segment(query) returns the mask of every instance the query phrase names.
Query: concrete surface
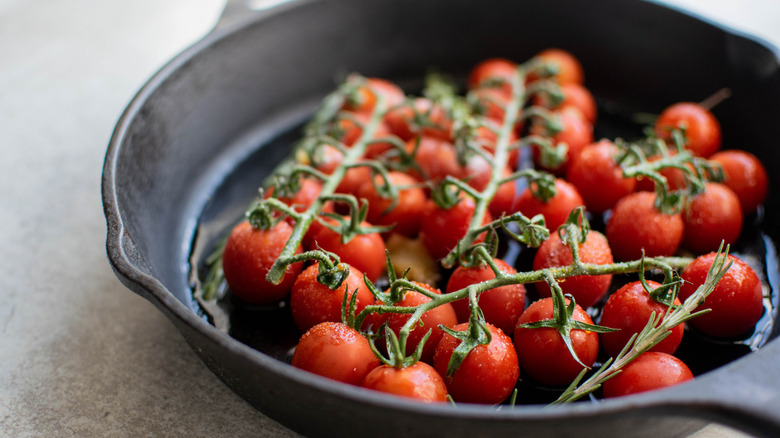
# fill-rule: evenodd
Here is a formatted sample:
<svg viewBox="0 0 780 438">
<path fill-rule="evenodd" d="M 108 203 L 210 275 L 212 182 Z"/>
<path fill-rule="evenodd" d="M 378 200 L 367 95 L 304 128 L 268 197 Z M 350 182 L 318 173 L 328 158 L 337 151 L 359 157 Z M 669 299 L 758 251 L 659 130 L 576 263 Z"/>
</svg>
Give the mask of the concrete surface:
<svg viewBox="0 0 780 438">
<path fill-rule="evenodd" d="M 170 57 L 205 34 L 215 23 L 224 5 L 222 0 L 102 0 L 5 0 L 0 3 L 0 183 L 0 289 L 4 303 L 0 308 L 0 436 L 22 437 L 79 436 L 291 437 L 295 435 L 243 402 L 205 368 L 171 324 L 148 303 L 124 288 L 111 273 L 104 251 L 105 229 L 100 196 L 100 176 L 105 150 L 114 125 L 125 105 L 145 80 Z M 675 1 L 780 44 L 780 4 L 774 0 L 696 2 L 692 0 Z M 697 434 L 698 438 L 739 436 L 735 431 L 715 426 Z"/>
</svg>

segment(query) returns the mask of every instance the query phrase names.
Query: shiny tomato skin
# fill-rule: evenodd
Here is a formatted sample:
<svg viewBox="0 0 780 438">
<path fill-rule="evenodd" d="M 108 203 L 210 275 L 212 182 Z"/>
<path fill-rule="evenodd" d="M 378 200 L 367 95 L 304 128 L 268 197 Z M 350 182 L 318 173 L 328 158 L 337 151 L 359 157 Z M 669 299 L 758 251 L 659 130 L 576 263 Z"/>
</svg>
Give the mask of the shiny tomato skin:
<svg viewBox="0 0 780 438">
<path fill-rule="evenodd" d="M 414 399 L 418 401 L 428 403 L 447 402 L 447 388 L 442 378 L 433 367 L 423 362 L 418 362 L 413 365 L 400 369 L 387 365 L 383 365 L 372 370 L 363 381 L 361 387 L 390 394 Z"/>
<path fill-rule="evenodd" d="M 725 174 L 725 179 L 723 183 L 735 193 L 740 201 L 744 214 L 753 214 L 765 200 L 768 190 L 768 178 L 766 169 L 756 156 L 748 152 L 737 150 L 724 150 L 711 155 L 710 160 L 720 164 Z"/>
<path fill-rule="evenodd" d="M 681 214 L 665 214 L 658 211 L 654 205 L 656 194 L 652 192 L 636 192 L 623 198 L 617 202 L 606 225 L 606 236 L 610 244 L 615 259 L 620 261 L 635 260 L 641 258 L 643 248 L 647 257 L 666 256 L 671 256 L 676 253 L 682 241 L 684 224 Z"/>
<path fill-rule="evenodd" d="M 565 174 L 569 164 L 587 145 L 594 143 L 593 125 L 585 119 L 585 117 L 578 108 L 571 106 L 566 106 L 554 111 L 553 114 L 558 117 L 562 125 L 563 130 L 552 137 L 555 144 L 562 143 L 566 144 L 568 148 L 566 158 L 563 164 L 558 169 L 546 169 L 553 173 L 560 176 Z M 531 133 L 544 136 L 547 135 L 542 125 L 537 124 L 531 126 Z M 540 157 L 540 151 L 538 147 L 534 145 L 533 150 L 533 157 L 538 167 L 543 167 L 539 161 Z"/>
<path fill-rule="evenodd" d="M 717 338 L 731 338 L 746 334 L 752 329 L 761 317 L 764 311 L 763 302 L 763 293 L 761 281 L 753 269 L 743 261 L 729 254 L 729 258 L 733 263 L 703 304 L 694 310 L 712 309 L 707 313 L 699 316 L 689 321 L 690 325 L 706 335 Z M 684 281 L 680 291 L 680 299 L 684 300 L 691 296 L 705 281 L 707 273 L 715 257 L 715 253 L 710 253 L 698 257 L 683 270 L 682 277 Z"/>
<path fill-rule="evenodd" d="M 560 84 L 567 84 L 571 83 L 580 84 L 584 84 L 584 74 L 582 65 L 576 57 L 571 53 L 565 50 L 557 48 L 548 48 L 538 53 L 535 58 L 551 63 L 558 67 L 558 73 L 553 78 L 557 80 Z M 528 80 L 535 80 L 535 76 L 531 76 Z"/>
<path fill-rule="evenodd" d="M 494 288 L 484 292 L 479 297 L 479 305 L 487 322 L 499 328 L 505 333 L 513 333 L 518 319 L 525 309 L 526 288 L 521 283 Z M 448 281 L 445 292 L 450 293 L 481 282 L 494 279 L 495 275 L 490 267 L 484 266 L 468 268 L 461 266 L 455 269 Z M 459 322 L 468 322 L 470 312 L 467 299 L 461 299 L 451 303 L 457 315 Z M 501 259 L 494 259 L 501 272 L 510 275 L 517 274 L 516 270 Z"/>
<path fill-rule="evenodd" d="M 367 275 L 369 279 L 373 282 L 380 278 L 385 271 L 386 259 L 384 241 L 379 233 L 373 233 L 356 235 L 348 243 L 342 243 L 340 234 L 324 226 L 320 226 L 313 237 L 311 250 L 319 248 L 337 254 L 342 262 L 348 263 Z M 337 223 L 332 218 L 325 221 L 333 224 Z M 362 226 L 371 226 L 368 222 L 363 222 Z"/>
<path fill-rule="evenodd" d="M 623 367 L 621 372 L 603 383 L 603 393 L 605 398 L 612 398 L 654 390 L 668 387 L 694 379 L 692 372 L 682 361 L 671 355 L 665 353 L 649 351 L 641 355 Z"/>
<path fill-rule="evenodd" d="M 553 315 L 552 298 L 544 298 L 531 304 L 525 311 L 518 321 L 518 325 L 514 333 L 514 342 L 521 369 L 533 379 L 543 384 L 556 386 L 569 385 L 584 368 L 574 360 L 557 330 L 553 328 L 538 328 L 532 329 L 519 327 L 520 324 L 531 323 L 551 319 Z M 588 366 L 592 366 L 597 357 L 599 346 L 598 335 L 594 332 L 579 330 L 571 330 L 571 339 L 574 350 L 581 361 Z M 576 320 L 592 324 L 592 320 L 578 304 L 572 317 Z"/>
<path fill-rule="evenodd" d="M 492 170 L 492 165 L 482 156 L 475 155 L 469 159 L 462 173 L 461 179 L 466 179 L 469 185 L 481 192 L 485 190 L 490 181 Z M 499 186 L 489 204 L 488 208 L 492 216 L 499 217 L 503 214 L 510 214 L 516 197 L 517 190 L 515 181 L 510 181 L 504 183 Z M 507 165 L 502 172 L 502 177 L 507 177 L 513 172 Z"/>
<path fill-rule="evenodd" d="M 370 371 L 382 364 L 371 349 L 368 339 L 361 335 L 358 331 L 339 322 L 324 322 L 314 326 L 303 335 L 296 346 L 291 363 L 294 367 L 328 378 L 353 385 L 359 386 Z"/>
<path fill-rule="evenodd" d="M 438 326 L 454 327 L 458 322 L 456 314 L 451 304 L 447 303 L 425 312 L 419 320 L 422 324 L 418 324 L 411 330 L 407 339 L 406 354 L 411 355 L 427 333 L 430 329 L 431 333 L 425 344 L 421 358 L 422 362 L 432 363 L 436 346 L 444 333 Z M 432 300 L 426 296 L 416 291 L 406 291 L 403 298 L 395 305 L 405 307 L 416 307 Z M 396 335 L 400 335 L 400 331 L 403 326 L 410 318 L 410 314 L 387 313 L 385 318 L 389 327 Z M 421 283 L 416 284 L 438 295 L 442 293 L 439 290 L 429 285 Z"/>
<path fill-rule="evenodd" d="M 618 148 L 610 140 L 603 140 L 587 146 L 569 164 L 567 168 L 567 181 L 574 185 L 582 197 L 588 210 L 594 213 L 602 213 L 610 209 L 622 198 L 633 192 L 636 186 L 636 179 L 623 177 L 623 170 L 615 161 L 615 156 L 618 152 Z"/>
<path fill-rule="evenodd" d="M 599 324 L 607 327 L 620 329 L 619 331 L 599 334 L 601 348 L 609 357 L 616 357 L 627 343 L 631 336 L 643 330 L 653 312 L 657 315 L 666 315 L 667 307 L 660 303 L 652 300 L 639 281 L 635 281 L 622 286 L 610 296 L 603 308 Z M 684 332 L 685 324 L 681 323 L 672 329 L 666 338 L 650 350 L 671 354 L 675 352 L 681 343 Z M 653 288 L 660 286 L 657 282 L 648 280 L 647 283 Z M 674 304 L 681 305 L 680 299 L 675 299 Z"/>
<path fill-rule="evenodd" d="M 459 240 L 465 236 L 476 209 L 475 201 L 470 196 L 464 196 L 456 205 L 449 209 L 443 209 L 435 205 L 434 200 L 428 200 L 421 221 L 420 234 L 422 241 L 430 255 L 435 259 L 442 259 L 456 246 Z M 491 222 L 490 214 L 486 211 L 483 223 Z"/>
<path fill-rule="evenodd" d="M 370 181 L 365 181 L 358 190 L 357 196 L 368 201 L 369 207 L 367 221 L 375 225 L 385 226 L 394 225 L 392 233 L 398 233 L 410 237 L 415 237 L 419 231 L 421 217 L 424 209 L 427 196 L 422 188 L 414 186 L 418 181 L 405 173 L 390 171 L 388 175 L 390 183 L 395 187 L 399 188 L 397 202 L 393 207 L 393 199 L 381 197 L 374 186 L 385 184 L 381 177 L 376 175 L 374 183 Z M 387 210 L 392 206 L 392 210 Z"/>
<path fill-rule="evenodd" d="M 458 162 L 457 153 L 453 145 L 448 141 L 433 137 L 423 136 L 418 138 L 414 138 L 407 142 L 406 149 L 409 154 L 414 153 L 415 161 L 422 172 L 422 175 L 415 169 L 410 169 L 409 174 L 418 179 L 436 182 L 440 181 L 447 176 L 453 176 L 460 178 L 463 171 Z"/>
<path fill-rule="evenodd" d="M 281 221 L 268 230 L 254 229 L 247 220 L 234 227 L 226 243 L 223 255 L 223 269 L 225 278 L 233 295 L 243 302 L 253 305 L 265 305 L 272 304 L 285 299 L 290 292 L 296 277 L 302 269 L 302 263 L 296 263 L 288 266 L 280 283 L 276 286 L 266 280 L 266 276 L 283 249 L 292 234 L 292 228 L 286 221 Z M 296 254 L 303 250 L 299 247 Z"/>
<path fill-rule="evenodd" d="M 469 75 L 467 84 L 469 89 L 472 90 L 479 88 L 488 80 L 503 80 L 504 82 L 500 87 L 496 88 L 507 97 L 511 96 L 511 87 L 510 83 L 512 78 L 516 73 L 517 69 L 517 64 L 505 58 L 491 58 L 478 63 L 471 71 Z"/>
<path fill-rule="evenodd" d="M 360 313 L 366 306 L 374 303 L 374 297 L 363 282 L 363 274 L 353 267 L 349 266 L 350 272 L 345 281 L 335 290 L 331 290 L 317 281 L 318 269 L 318 264 L 314 264 L 302 271 L 295 280 L 290 295 L 290 307 L 294 322 L 301 332 L 305 332 L 317 324 L 328 321 L 335 322 L 341 322 L 341 307 L 345 293 L 349 292 L 349 298 L 357 294 L 355 314 Z"/>
<path fill-rule="evenodd" d="M 559 284 L 565 294 L 571 294 L 577 304 L 584 308 L 592 306 L 598 302 L 607 292 L 611 283 L 612 275 L 581 275 L 567 278 Z M 561 239 L 558 233 L 551 233 L 550 238 L 543 242 L 534 257 L 533 266 L 534 270 L 556 267 L 567 266 L 571 264 L 573 260 L 571 250 Z M 578 246 L 580 260 L 584 263 L 599 265 L 610 264 L 614 262 L 611 250 L 606 238 L 599 232 L 591 229 L 584 243 Z M 541 297 L 548 297 L 552 295 L 547 283 L 537 283 L 536 287 Z"/>
<path fill-rule="evenodd" d="M 412 103 L 398 106 L 387 112 L 384 117 L 384 121 L 392 134 L 396 135 L 404 141 L 408 141 L 417 136 L 421 136 L 432 137 L 447 141 L 452 141 L 452 120 L 450 120 L 445 111 L 438 105 L 434 105 L 429 99 L 423 98 L 416 98 Z M 427 123 L 423 126 L 415 126 L 415 113 L 419 116 L 427 117 Z"/>
<path fill-rule="evenodd" d="M 462 341 L 446 333 L 439 342 L 434 355 L 434 367 L 444 379 L 450 396 L 457 402 L 488 404 L 497 404 L 502 402 L 510 395 L 516 384 L 520 373 L 517 357 L 511 338 L 501 330 L 492 325 L 486 324 L 491 334 L 491 341 L 486 345 L 480 345 L 471 350 L 452 377 L 446 377 L 448 365 L 454 351 Z M 452 328 L 456 331 L 466 331 L 469 324 L 463 323 Z"/>
<path fill-rule="evenodd" d="M 655 132 L 658 137 L 667 140 L 671 139 L 670 130 L 676 128 L 685 128 L 686 141 L 685 145 L 694 155 L 706 158 L 718 151 L 721 146 L 721 128 L 719 122 L 709 110 L 699 104 L 690 102 L 680 102 L 667 107 L 659 116 L 655 125 Z"/>
<path fill-rule="evenodd" d="M 706 183 L 704 192 L 691 200 L 685 207 L 683 212 L 684 226 L 683 246 L 698 254 L 717 250 L 722 241 L 728 244 L 732 244 L 739 238 L 743 223 L 743 216 L 740 201 L 731 189 L 724 185 L 717 183 Z"/>
<path fill-rule="evenodd" d="M 529 188 L 524 189 L 515 201 L 512 211 L 518 211 L 529 218 L 541 213 L 545 218 L 546 225 L 548 229 L 554 232 L 559 227 L 566 222 L 570 213 L 574 208 L 585 205 L 584 200 L 574 186 L 563 179 L 557 178 L 555 182 L 556 193 L 549 201 L 544 202 L 534 197 Z"/>
</svg>

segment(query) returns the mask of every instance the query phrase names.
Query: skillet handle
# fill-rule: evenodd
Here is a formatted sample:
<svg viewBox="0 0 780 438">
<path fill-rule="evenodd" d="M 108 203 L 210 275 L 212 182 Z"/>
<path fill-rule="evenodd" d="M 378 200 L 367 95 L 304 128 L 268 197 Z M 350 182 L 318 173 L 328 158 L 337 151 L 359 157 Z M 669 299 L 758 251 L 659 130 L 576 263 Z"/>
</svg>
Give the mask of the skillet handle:
<svg viewBox="0 0 780 438">
<path fill-rule="evenodd" d="M 289 3 L 295 0 L 227 0 L 225 7 L 214 29 L 219 29 L 240 21 L 250 18 L 263 11 L 274 8 L 285 3 Z"/>
</svg>

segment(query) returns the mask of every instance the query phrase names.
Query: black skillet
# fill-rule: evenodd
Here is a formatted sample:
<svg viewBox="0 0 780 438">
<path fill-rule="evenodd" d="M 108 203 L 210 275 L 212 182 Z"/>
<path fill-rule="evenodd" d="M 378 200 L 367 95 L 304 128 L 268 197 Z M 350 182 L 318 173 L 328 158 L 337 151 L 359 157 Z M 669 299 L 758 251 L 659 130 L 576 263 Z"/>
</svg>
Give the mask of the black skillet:
<svg viewBox="0 0 780 438">
<path fill-rule="evenodd" d="M 286 155 L 303 122 L 324 95 L 349 71 L 388 78 L 414 89 L 430 66 L 462 78 L 472 65 L 495 55 L 523 61 L 545 47 L 561 47 L 575 53 L 585 66 L 587 86 L 597 95 L 604 115 L 600 136 L 625 135 L 623 115 L 637 111 L 656 112 L 674 101 L 699 101 L 722 87 L 730 87 L 733 96 L 714 110 L 723 125 L 725 147 L 746 149 L 760 157 L 771 171 L 780 154 L 780 75 L 777 50 L 751 38 L 693 16 L 651 2 L 619 0 L 576 2 L 561 0 L 504 1 L 432 0 L 420 1 L 306 0 L 283 4 L 259 13 L 241 13 L 242 5 L 230 2 L 221 26 L 166 65 L 142 88 L 120 119 L 108 149 L 103 176 L 103 201 L 108 225 L 107 252 L 117 276 L 130 289 L 154 303 L 174 323 L 205 363 L 232 389 L 263 412 L 296 431 L 310 436 L 684 436 L 715 420 L 761 436 L 780 436 L 780 347 L 770 308 L 761 348 L 676 388 L 617 400 L 578 403 L 553 409 L 539 405 L 507 407 L 421 405 L 337 384 L 300 371 L 279 360 L 295 332 L 263 327 L 246 339 L 254 348 L 215 328 L 192 295 L 190 258 L 203 242 L 212 242 L 238 218 L 268 172 Z M 776 300 L 778 269 L 773 246 L 780 236 L 776 220 L 780 193 L 775 182 L 765 207 L 763 225 L 751 231 L 746 250 L 766 263 L 763 272 Z M 274 318 L 259 312 L 254 319 Z"/>
</svg>

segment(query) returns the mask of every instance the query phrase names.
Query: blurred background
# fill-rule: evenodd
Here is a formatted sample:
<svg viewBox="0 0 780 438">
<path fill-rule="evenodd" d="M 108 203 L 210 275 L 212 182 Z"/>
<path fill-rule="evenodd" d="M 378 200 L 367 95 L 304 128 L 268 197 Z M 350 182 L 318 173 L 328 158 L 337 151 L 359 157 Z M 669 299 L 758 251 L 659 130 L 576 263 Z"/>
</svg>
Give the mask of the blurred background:
<svg viewBox="0 0 780 438">
<path fill-rule="evenodd" d="M 136 91 L 163 63 L 213 29 L 224 7 L 224 0 L 39 0 L 1 0 L 0 5 L 0 178 L 0 289 L 4 303 L 0 308 L 0 436 L 32 437 L 47 436 L 247 436 L 286 437 L 297 436 L 242 401 L 205 368 L 173 326 L 154 307 L 122 286 L 112 273 L 105 255 L 105 229 L 100 196 L 100 177 L 104 155 L 114 124 Z M 776 0 L 676 0 L 667 2 L 780 45 L 780 3 Z M 697 434 L 697 438 L 741 436 L 737 432 L 712 426 Z M 263 6 L 269 0 L 254 0 L 254 5 Z"/>
</svg>

